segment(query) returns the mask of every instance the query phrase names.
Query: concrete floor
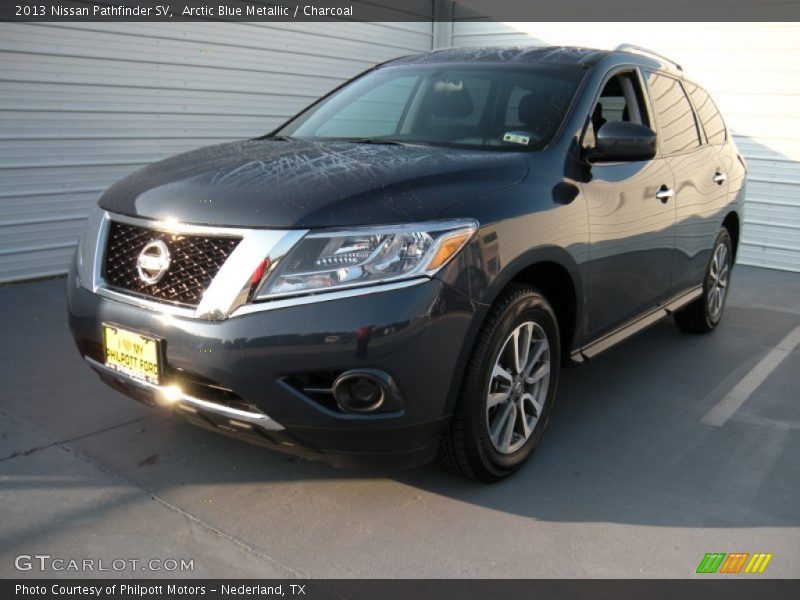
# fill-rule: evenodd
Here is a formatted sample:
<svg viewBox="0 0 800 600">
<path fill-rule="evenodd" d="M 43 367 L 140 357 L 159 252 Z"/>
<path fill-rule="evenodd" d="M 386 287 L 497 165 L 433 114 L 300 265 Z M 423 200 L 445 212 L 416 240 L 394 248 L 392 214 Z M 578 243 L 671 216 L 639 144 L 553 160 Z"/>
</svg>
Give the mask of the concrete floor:
<svg viewBox="0 0 800 600">
<path fill-rule="evenodd" d="M 721 427 L 700 422 L 712 407 L 763 371 L 755 367 L 800 324 L 800 275 L 737 266 L 724 323 L 712 336 L 682 335 L 669 319 L 581 368 L 564 372 L 559 404 L 542 447 L 522 472 L 500 485 L 480 486 L 453 477 L 433 465 L 410 471 L 381 473 L 340 471 L 254 447 L 191 426 L 120 396 L 100 383 L 76 354 L 65 321 L 64 280 L 57 280 L 0 288 L 0 507 L 0 577 L 43 576 L 39 570 L 16 571 L 13 557 L 45 553 L 59 558 L 132 559 L 194 559 L 194 571 L 182 575 L 220 577 L 691 577 L 706 552 L 771 552 L 774 556 L 764 576 L 800 578 L 800 347 L 794 347 Z M 138 569 L 118 574 L 163 577 L 171 573 Z M 81 576 L 76 572 L 44 571 L 45 576 Z"/>
</svg>

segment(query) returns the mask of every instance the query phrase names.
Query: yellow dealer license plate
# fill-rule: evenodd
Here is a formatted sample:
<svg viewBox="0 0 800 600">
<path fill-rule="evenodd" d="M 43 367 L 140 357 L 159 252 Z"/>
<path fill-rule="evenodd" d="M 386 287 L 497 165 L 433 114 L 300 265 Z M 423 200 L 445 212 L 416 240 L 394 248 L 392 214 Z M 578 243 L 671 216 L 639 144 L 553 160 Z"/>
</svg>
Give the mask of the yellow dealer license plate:
<svg viewBox="0 0 800 600">
<path fill-rule="evenodd" d="M 160 376 L 160 343 L 157 339 L 124 329 L 114 325 L 104 324 L 103 329 L 105 364 L 106 366 L 136 379 L 158 385 Z"/>
</svg>

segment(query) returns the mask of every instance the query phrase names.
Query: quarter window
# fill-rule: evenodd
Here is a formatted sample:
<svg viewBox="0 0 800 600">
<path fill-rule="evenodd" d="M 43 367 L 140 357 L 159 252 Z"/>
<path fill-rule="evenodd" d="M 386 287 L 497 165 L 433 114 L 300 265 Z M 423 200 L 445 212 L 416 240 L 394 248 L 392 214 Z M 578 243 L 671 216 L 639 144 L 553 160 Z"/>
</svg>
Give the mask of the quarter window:
<svg viewBox="0 0 800 600">
<path fill-rule="evenodd" d="M 699 133 L 691 105 L 679 81 L 674 78 L 650 72 L 647 77 L 647 82 L 656 122 L 659 130 L 660 143 L 662 152 L 667 155 L 688 151 L 700 146 Z"/>
<path fill-rule="evenodd" d="M 723 120 L 716 106 L 710 96 L 703 88 L 691 83 L 685 83 L 685 86 L 694 106 L 704 130 L 709 144 L 721 144 L 725 142 L 726 138 L 726 128 Z"/>
</svg>

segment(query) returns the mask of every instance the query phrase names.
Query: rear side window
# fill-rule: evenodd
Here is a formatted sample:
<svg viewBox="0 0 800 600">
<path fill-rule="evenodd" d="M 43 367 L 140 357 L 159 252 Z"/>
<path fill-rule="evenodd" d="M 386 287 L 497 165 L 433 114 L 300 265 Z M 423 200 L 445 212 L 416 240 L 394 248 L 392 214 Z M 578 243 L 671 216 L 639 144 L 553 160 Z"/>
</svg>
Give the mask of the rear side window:
<svg viewBox="0 0 800 600">
<path fill-rule="evenodd" d="M 726 130 L 724 122 L 715 104 L 707 92 L 702 88 L 694 84 L 686 82 L 685 87 L 691 99 L 702 125 L 709 144 L 723 144 L 726 140 Z"/>
<path fill-rule="evenodd" d="M 688 99 L 679 81 L 674 78 L 650 72 L 647 76 L 647 82 L 658 128 L 662 153 L 669 155 L 688 151 L 700 146 L 699 134 L 693 111 Z"/>
</svg>

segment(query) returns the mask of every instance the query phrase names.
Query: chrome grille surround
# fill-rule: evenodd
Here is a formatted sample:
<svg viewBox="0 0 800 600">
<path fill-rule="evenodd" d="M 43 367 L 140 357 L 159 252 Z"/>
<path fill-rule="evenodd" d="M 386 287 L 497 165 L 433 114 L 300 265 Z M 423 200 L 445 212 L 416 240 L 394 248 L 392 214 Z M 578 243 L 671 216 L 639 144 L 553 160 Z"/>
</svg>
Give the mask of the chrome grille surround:
<svg viewBox="0 0 800 600">
<path fill-rule="evenodd" d="M 228 318 L 249 301 L 250 279 L 266 257 L 273 266 L 306 234 L 308 230 L 253 229 L 186 224 L 170 220 L 151 220 L 102 211 L 92 216 L 79 248 L 79 269 L 82 261 L 88 263 L 91 256 L 90 272 L 84 286 L 101 296 L 143 307 L 156 312 L 176 316 L 209 320 L 223 320 Z M 112 224 L 121 224 L 131 226 L 151 232 L 154 237 L 167 236 L 201 238 L 219 240 L 232 240 L 235 244 L 199 295 L 195 306 L 186 303 L 173 302 L 135 290 L 121 288 L 106 279 L 105 258 Z"/>
</svg>

